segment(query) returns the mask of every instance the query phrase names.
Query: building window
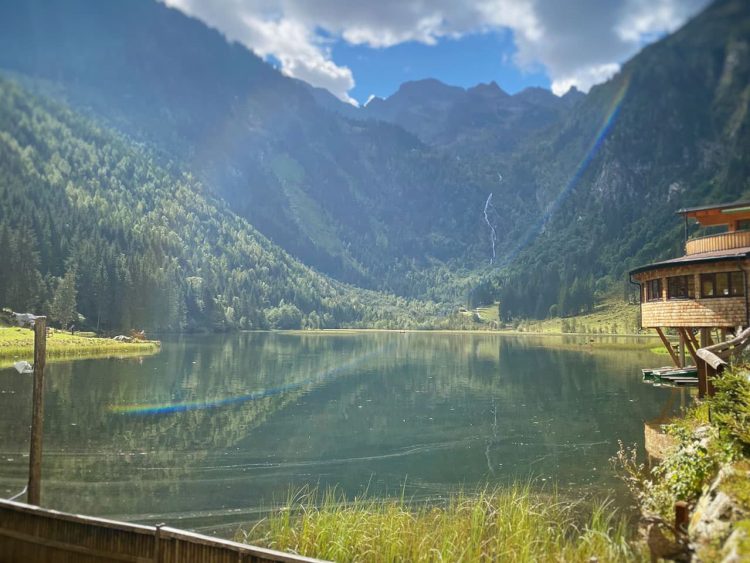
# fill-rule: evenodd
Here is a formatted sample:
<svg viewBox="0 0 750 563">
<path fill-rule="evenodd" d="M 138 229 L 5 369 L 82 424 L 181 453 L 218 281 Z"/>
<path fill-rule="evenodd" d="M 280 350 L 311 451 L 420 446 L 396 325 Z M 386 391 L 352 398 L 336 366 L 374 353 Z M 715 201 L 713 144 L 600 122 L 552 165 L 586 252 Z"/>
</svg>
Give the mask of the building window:
<svg viewBox="0 0 750 563">
<path fill-rule="evenodd" d="M 742 272 L 722 272 L 718 273 L 701 274 L 701 297 L 705 298 L 724 297 L 741 297 L 745 295 L 745 290 L 744 277 Z"/>
<path fill-rule="evenodd" d="M 750 220 L 741 220 L 737 222 L 736 226 L 736 230 L 739 231 L 745 231 L 750 230 Z"/>
<path fill-rule="evenodd" d="M 744 276 L 742 272 L 730 272 L 730 295 L 739 297 L 745 295 L 745 283 Z"/>
<path fill-rule="evenodd" d="M 667 281 L 668 299 L 691 299 L 695 297 L 695 285 L 694 276 L 690 275 L 680 276 L 669 277 Z"/>
<path fill-rule="evenodd" d="M 649 280 L 646 284 L 646 300 L 651 301 L 662 300 L 662 289 L 661 278 Z"/>
</svg>

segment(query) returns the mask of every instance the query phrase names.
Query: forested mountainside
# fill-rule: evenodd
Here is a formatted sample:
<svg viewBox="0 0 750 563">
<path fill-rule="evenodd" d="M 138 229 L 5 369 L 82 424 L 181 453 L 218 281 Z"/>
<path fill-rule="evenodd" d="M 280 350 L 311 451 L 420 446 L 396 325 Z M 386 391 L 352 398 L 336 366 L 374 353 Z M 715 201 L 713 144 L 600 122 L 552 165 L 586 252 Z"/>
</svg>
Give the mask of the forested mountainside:
<svg viewBox="0 0 750 563">
<path fill-rule="evenodd" d="M 554 202 L 519 241 L 518 253 L 510 263 L 511 276 L 498 281 L 506 315 L 545 316 L 551 312 L 572 312 L 565 302 L 576 279 L 579 293 L 599 280 L 627 281 L 627 270 L 663 258 L 678 256 L 683 253 L 683 222 L 674 212 L 682 207 L 750 198 L 750 3 L 740 0 L 722 0 L 715 3 L 674 34 L 648 47 L 627 63 L 613 79 L 593 89 L 561 126 L 539 138 L 534 146 L 527 146 L 506 176 L 520 190 L 534 190 L 539 200 Z"/>
<path fill-rule="evenodd" d="M 231 222 L 239 215 L 274 243 L 313 268 L 357 285 L 454 304 L 468 296 L 473 304 L 501 298 L 503 315 L 544 317 L 551 313 L 572 314 L 591 306 L 595 289 L 625 282 L 628 267 L 680 253 L 681 225 L 673 212 L 687 205 L 731 200 L 749 195 L 750 3 L 742 0 L 719 0 L 676 33 L 642 50 L 614 77 L 585 96 L 574 91 L 559 99 L 535 88 L 510 96 L 493 83 L 466 90 L 427 80 L 408 84 L 391 97 L 359 109 L 345 106 L 325 92 L 283 75 L 241 46 L 226 41 L 218 32 L 153 0 L 63 0 L 50 4 L 41 0 L 0 0 L 0 70 L 35 92 L 41 92 L 127 135 L 117 142 L 145 156 L 164 173 L 211 192 L 202 196 Z M 373 317 L 374 312 L 331 310 L 323 297 L 339 290 L 337 286 L 280 253 L 304 278 L 318 280 L 310 291 L 335 322 Z M 260 309 L 301 300 L 281 290 L 284 280 Z M 148 201 L 149 191 L 134 191 L 128 202 Z M 214 295 L 227 299 L 222 272 Z M 239 316 L 252 326 L 249 304 Z M 61 276 L 66 266 L 57 264 L 49 272 Z M 305 316 L 317 306 L 299 306 Z M 266 241 L 270 254 L 279 251 Z"/>
<path fill-rule="evenodd" d="M 86 318 L 84 325 L 110 331 L 135 327 L 164 330 L 251 328 L 331 327 L 361 323 L 373 326 L 416 326 L 423 318 L 438 315 L 437 307 L 422 304 L 420 310 L 402 300 L 351 288 L 330 280 L 294 260 L 204 190 L 198 181 L 174 167 L 159 166 L 151 153 L 53 103 L 37 99 L 7 80 L 0 79 L 0 258 L 0 303 L 15 310 L 46 311 L 67 282 L 77 288 L 77 310 Z"/>
<path fill-rule="evenodd" d="M 0 1 L 0 68 L 42 91 L 103 119 L 139 141 L 148 142 L 192 172 L 266 236 L 309 265 L 345 281 L 406 294 L 424 294 L 432 284 L 408 275 L 450 261 L 469 267 L 487 260 L 489 251 L 488 230 L 480 221 L 489 186 L 495 185 L 495 173 L 466 166 L 452 155 L 435 151 L 399 127 L 379 121 L 350 121 L 319 106 L 307 85 L 284 76 L 244 48 L 227 42 L 219 33 L 154 0 L 63 0 L 52 4 L 39 0 Z"/>
</svg>

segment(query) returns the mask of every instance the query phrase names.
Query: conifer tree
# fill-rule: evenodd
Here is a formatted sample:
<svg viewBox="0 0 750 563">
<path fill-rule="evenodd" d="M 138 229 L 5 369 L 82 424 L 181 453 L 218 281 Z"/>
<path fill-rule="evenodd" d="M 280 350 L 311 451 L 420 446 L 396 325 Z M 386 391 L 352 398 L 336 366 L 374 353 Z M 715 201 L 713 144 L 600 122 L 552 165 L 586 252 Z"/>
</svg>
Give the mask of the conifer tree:
<svg viewBox="0 0 750 563">
<path fill-rule="evenodd" d="M 75 270 L 69 270 L 59 282 L 55 290 L 50 308 L 50 315 L 53 321 L 59 323 L 62 328 L 66 328 L 74 321 L 76 314 L 76 300 L 77 294 L 75 285 L 76 283 L 76 274 Z"/>
</svg>

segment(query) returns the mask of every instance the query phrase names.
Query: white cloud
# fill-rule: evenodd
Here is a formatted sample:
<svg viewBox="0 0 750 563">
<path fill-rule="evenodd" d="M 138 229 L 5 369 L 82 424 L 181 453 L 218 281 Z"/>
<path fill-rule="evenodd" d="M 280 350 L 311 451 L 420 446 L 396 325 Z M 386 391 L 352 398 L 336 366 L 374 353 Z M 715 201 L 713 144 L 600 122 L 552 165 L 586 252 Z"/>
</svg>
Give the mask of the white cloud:
<svg viewBox="0 0 750 563">
<path fill-rule="evenodd" d="M 315 28 L 298 19 L 287 17 L 279 2 L 260 0 L 255 1 L 221 0 L 210 2 L 198 0 L 164 0 L 166 4 L 198 18 L 220 31 L 229 39 L 243 44 L 262 57 L 273 56 L 279 61 L 281 73 L 306 81 L 312 85 L 325 88 L 344 101 L 357 105 L 356 101 L 347 94 L 355 85 L 351 69 L 337 65 L 332 61 L 327 43 L 315 33 Z"/>
<path fill-rule="evenodd" d="M 516 34 L 517 54 L 516 59 L 519 65 L 542 64 L 552 82 L 552 90 L 559 95 L 565 93 L 572 85 L 587 92 L 590 87 L 609 78 L 619 70 L 620 64 L 635 54 L 647 41 L 651 41 L 659 34 L 675 30 L 689 17 L 707 4 L 709 0 L 581 0 L 562 2 L 558 0 L 538 0 L 534 10 L 543 32 L 535 39 Z"/>
<path fill-rule="evenodd" d="M 342 100 L 353 102 L 348 93 L 355 84 L 351 69 L 333 62 L 329 45 L 332 38 L 381 49 L 412 40 L 431 45 L 445 37 L 458 38 L 465 34 L 496 30 L 511 30 L 517 49 L 512 61 L 524 69 L 543 67 L 550 78 L 554 92 L 561 94 L 571 86 L 587 91 L 591 86 L 608 78 L 619 69 L 619 64 L 634 54 L 647 42 L 680 26 L 685 20 L 707 4 L 708 0 L 335 0 L 162 0 L 168 4 L 197 17 L 264 57 L 273 55 L 279 62 L 283 73 L 328 89 Z M 502 64 L 504 53 L 498 53 L 498 65 Z"/>
<path fill-rule="evenodd" d="M 622 40 L 634 43 L 640 42 L 645 38 L 652 38 L 666 32 L 671 32 L 677 29 L 682 23 L 706 4 L 705 0 L 662 0 L 655 2 L 648 0 L 628 0 L 627 9 L 622 11 L 620 20 L 615 29 L 618 35 Z"/>
<path fill-rule="evenodd" d="M 615 63 L 608 63 L 596 66 L 589 66 L 582 69 L 567 76 L 560 76 L 552 81 L 551 88 L 556 95 L 561 96 L 570 90 L 574 86 L 580 90 L 588 91 L 591 86 L 602 82 L 616 74 L 619 69 L 619 64 Z"/>
</svg>

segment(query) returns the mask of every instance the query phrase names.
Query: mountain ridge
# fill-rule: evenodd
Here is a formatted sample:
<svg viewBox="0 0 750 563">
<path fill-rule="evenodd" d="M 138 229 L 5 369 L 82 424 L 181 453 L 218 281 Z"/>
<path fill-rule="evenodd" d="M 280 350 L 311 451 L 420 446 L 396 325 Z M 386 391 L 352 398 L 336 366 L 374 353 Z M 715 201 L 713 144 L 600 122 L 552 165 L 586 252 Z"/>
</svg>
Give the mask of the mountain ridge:
<svg viewBox="0 0 750 563">
<path fill-rule="evenodd" d="M 447 303 L 504 298 L 506 315 L 546 316 L 552 312 L 576 313 L 568 294 L 579 295 L 573 302 L 585 304 L 598 289 L 618 282 L 628 265 L 679 251 L 679 235 L 671 214 L 675 203 L 693 204 L 747 192 L 748 156 L 748 7 L 739 0 L 719 0 L 675 33 L 647 47 L 623 65 L 619 73 L 585 95 L 574 90 L 561 97 L 536 88 L 509 95 L 492 84 L 465 89 L 427 80 L 405 85 L 386 100 L 374 100 L 363 109 L 345 105 L 328 92 L 284 76 L 245 49 L 183 14 L 148 1 L 93 3 L 87 0 L 65 0 L 36 36 L 27 37 L 24 25 L 39 9 L 39 1 L 0 3 L 0 68 L 49 84 L 53 95 L 161 153 L 195 175 L 232 209 L 274 242 L 310 266 L 343 281 L 365 287 Z M 131 23 L 152 16 L 169 30 L 168 41 Z M 70 6 L 87 16 L 56 29 L 53 20 L 67 17 Z M 123 47 L 135 43 L 135 53 L 158 53 L 146 62 Z M 106 38 L 96 24 L 105 21 Z"/>
</svg>

